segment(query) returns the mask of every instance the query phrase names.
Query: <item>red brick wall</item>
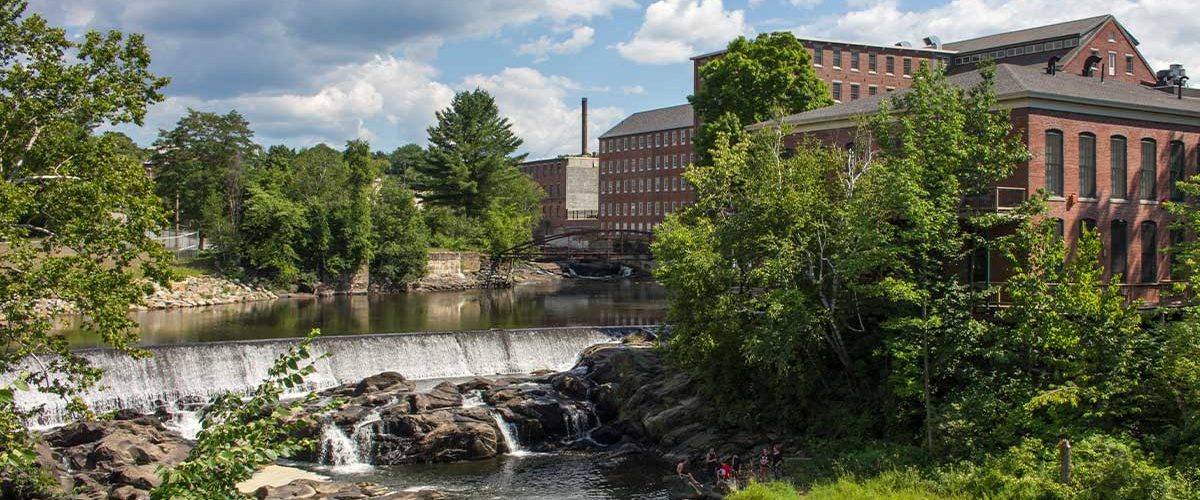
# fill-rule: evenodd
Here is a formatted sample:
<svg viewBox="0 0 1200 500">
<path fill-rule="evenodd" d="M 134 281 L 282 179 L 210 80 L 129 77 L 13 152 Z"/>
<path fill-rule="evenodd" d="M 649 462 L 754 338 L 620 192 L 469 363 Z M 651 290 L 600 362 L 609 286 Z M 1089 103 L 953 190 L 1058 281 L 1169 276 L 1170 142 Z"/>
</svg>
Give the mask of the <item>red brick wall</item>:
<svg viewBox="0 0 1200 500">
<path fill-rule="evenodd" d="M 822 51 L 822 64 L 817 64 L 813 57 L 813 66 L 819 78 L 832 88 L 833 82 L 838 81 L 842 84 L 842 103 L 851 100 L 851 84 L 860 85 L 860 97 L 868 97 L 870 86 L 875 86 L 878 93 L 885 93 L 889 87 L 896 89 L 910 87 L 912 80 L 911 75 L 917 71 L 921 63 L 932 60 L 934 55 L 927 51 L 851 44 L 803 41 L 811 57 L 816 49 Z M 699 72 L 701 66 L 720 57 L 720 54 L 693 60 L 694 91 L 698 91 L 702 84 Z M 833 52 L 836 47 L 842 51 L 841 67 L 835 67 Z M 854 70 L 851 66 L 853 52 L 859 53 L 859 70 Z M 869 68 L 870 53 L 876 55 L 876 71 L 872 72 Z M 887 57 L 894 57 L 894 70 L 890 75 L 887 71 Z M 911 59 L 911 70 L 909 75 L 904 74 L 904 59 Z"/>
<path fill-rule="evenodd" d="M 519 168 L 524 173 L 540 185 L 546 194 L 542 202 L 542 216 L 543 224 L 550 228 L 563 226 L 567 218 L 566 195 L 566 159 L 549 159 L 522 163 Z"/>
<path fill-rule="evenodd" d="M 692 138 L 695 128 L 683 128 L 621 137 L 601 139 L 600 170 L 600 221 L 602 229 L 632 229 L 649 230 L 661 222 L 665 215 L 694 201 L 694 191 L 682 182 L 682 173 L 693 157 Z M 647 147 L 630 148 L 621 152 L 610 146 L 625 137 L 639 141 L 643 137 L 649 142 Z M 653 145 L 654 138 L 660 133 L 665 138 L 674 133 L 680 134 L 680 139 L 673 144 L 668 140 L 658 146 Z M 657 165 L 657 158 L 662 158 L 664 162 L 662 168 Z M 659 179 L 658 190 L 654 184 L 655 179 Z M 637 161 L 642 160 L 640 170 Z"/>
<path fill-rule="evenodd" d="M 1114 21 L 1110 21 L 1096 31 L 1090 39 L 1086 38 L 1080 41 L 1079 49 L 1074 58 L 1064 64 L 1062 70 L 1072 74 L 1081 74 L 1085 61 L 1092 53 L 1092 49 L 1096 49 L 1102 60 L 1100 64 L 1105 65 L 1105 79 L 1115 79 L 1132 83 L 1146 83 L 1151 84 L 1156 81 L 1154 72 L 1141 57 L 1132 42 L 1123 34 Z M 1134 68 L 1133 73 L 1126 73 L 1126 55 L 1133 56 Z M 1116 66 L 1110 73 L 1108 68 L 1109 52 L 1115 53 Z M 1093 73 L 1093 77 L 1100 78 L 1101 69 L 1097 67 Z M 1115 41 L 1109 41 L 1110 33 Z"/>
<path fill-rule="evenodd" d="M 1095 220 L 1103 242 L 1102 262 L 1107 270 L 1111 257 L 1110 224 L 1117 219 L 1126 221 L 1127 251 L 1125 283 L 1131 284 L 1129 294 L 1152 302 L 1157 301 L 1159 288 L 1170 281 L 1169 268 L 1170 224 L 1171 218 L 1160 205 L 1170 194 L 1169 154 L 1171 141 L 1181 141 L 1184 146 L 1184 176 L 1196 175 L 1200 161 L 1200 124 L 1189 126 L 1024 108 L 1011 111 L 1014 129 L 1024 140 L 1033 155 L 1032 160 L 1017 166 L 1012 175 L 997 185 L 1024 188 L 1028 195 L 1046 187 L 1045 148 L 1045 132 L 1052 129 L 1063 132 L 1063 177 L 1064 196 L 1053 198 L 1047 203 L 1047 217 L 1063 219 L 1065 240 L 1073 242 L 1080 236 L 1082 219 Z M 1068 201 L 1080 191 L 1079 164 L 1079 134 L 1086 132 L 1096 135 L 1096 198 Z M 1157 145 L 1156 201 L 1141 201 L 1138 189 L 1138 177 L 1141 165 L 1141 139 L 1154 139 Z M 1109 199 L 1112 189 L 1110 138 L 1115 135 L 1125 136 L 1127 143 L 1126 173 L 1128 185 L 1125 201 Z M 1155 283 L 1141 284 L 1142 258 L 1141 223 L 1152 220 L 1156 225 L 1157 279 Z M 843 128 L 806 133 L 802 135 L 840 148 L 853 139 L 853 129 Z M 1004 281 L 1007 271 L 1001 258 L 993 253 L 991 274 L 993 281 Z M 794 135 L 788 142 L 793 146 L 802 139 Z"/>
<path fill-rule="evenodd" d="M 1064 197 L 1050 199 L 1048 216 L 1064 219 L 1065 238 L 1072 242 L 1079 236 L 1081 219 L 1095 219 L 1104 241 L 1103 261 L 1107 267 L 1109 256 L 1108 228 L 1114 219 L 1126 220 L 1129 240 L 1125 282 L 1138 283 L 1141 277 L 1141 222 L 1150 221 L 1157 223 L 1158 255 L 1158 281 L 1169 281 L 1168 257 L 1165 250 L 1169 245 L 1169 216 L 1161 206 L 1161 201 L 1170 195 L 1169 151 L 1171 141 L 1182 141 L 1185 149 L 1184 162 L 1185 176 L 1195 175 L 1200 135 L 1200 125 L 1188 126 L 1037 110 L 1029 110 L 1027 124 L 1029 145 L 1034 157 L 1023 173 L 1032 192 L 1045 186 L 1045 132 L 1052 129 L 1063 131 L 1064 175 Z M 1097 195 L 1093 200 L 1068 201 L 1072 194 L 1079 192 L 1079 134 L 1085 132 L 1096 135 Z M 1126 137 L 1127 151 L 1126 173 L 1128 185 L 1126 198 L 1122 200 L 1109 199 L 1112 189 L 1110 138 L 1116 134 Z M 1146 201 L 1140 199 L 1138 176 L 1141 166 L 1141 143 L 1142 139 L 1154 139 L 1157 145 L 1156 200 Z"/>
</svg>

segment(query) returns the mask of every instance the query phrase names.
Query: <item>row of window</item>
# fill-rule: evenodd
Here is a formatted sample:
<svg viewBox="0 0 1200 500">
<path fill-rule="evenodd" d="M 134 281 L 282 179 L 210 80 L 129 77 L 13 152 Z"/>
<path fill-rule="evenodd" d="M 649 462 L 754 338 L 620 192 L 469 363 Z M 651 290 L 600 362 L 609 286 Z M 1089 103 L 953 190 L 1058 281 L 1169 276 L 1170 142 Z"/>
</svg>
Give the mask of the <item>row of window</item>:
<svg viewBox="0 0 1200 500">
<path fill-rule="evenodd" d="M 1097 198 L 1097 168 L 1096 135 L 1085 132 L 1078 135 L 1078 151 L 1079 197 L 1084 198 Z M 1045 136 L 1045 148 L 1046 190 L 1053 195 L 1060 196 L 1064 195 L 1064 136 L 1060 130 L 1047 130 Z M 1140 160 L 1137 178 L 1137 195 L 1142 200 L 1152 201 L 1158 199 L 1157 179 L 1158 145 L 1156 140 L 1147 138 L 1140 141 Z M 1109 138 L 1109 159 L 1111 182 L 1110 199 L 1127 200 L 1129 183 L 1127 175 L 1128 147 L 1126 136 L 1114 135 Z M 1178 201 L 1183 200 L 1183 194 L 1176 185 L 1185 177 L 1185 144 L 1180 141 L 1171 141 L 1169 145 L 1168 167 L 1170 171 L 1169 200 Z"/>
<path fill-rule="evenodd" d="M 655 222 L 653 223 L 637 222 L 632 223 L 628 222 L 605 222 L 601 224 L 602 229 L 615 229 L 628 230 L 651 231 L 658 227 L 662 223 Z M 637 323 L 641 325 L 645 323 Z"/>
<path fill-rule="evenodd" d="M 601 174 L 636 172 L 659 170 L 685 167 L 696 159 L 694 153 L 681 154 L 647 156 L 643 157 L 601 161 Z"/>
<path fill-rule="evenodd" d="M 1109 251 L 1108 268 L 1112 275 L 1121 275 L 1124 281 L 1128 283 L 1128 248 L 1130 243 L 1128 221 L 1118 219 L 1111 221 L 1108 230 L 1108 247 Z M 1144 221 L 1139 225 L 1140 237 L 1141 267 L 1139 275 L 1139 283 L 1158 283 L 1158 227 L 1154 221 Z M 1084 228 L 1092 231 L 1096 231 L 1096 221 L 1092 219 L 1081 219 L 1078 235 L 1082 235 Z M 1171 245 L 1183 242 L 1183 232 L 1171 229 L 1170 234 Z M 1062 219 L 1056 219 L 1056 236 L 1063 237 L 1064 224 Z"/>
<path fill-rule="evenodd" d="M 835 101 L 842 101 L 843 93 L 843 82 L 835 81 L 831 83 L 831 90 L 832 96 Z M 859 83 L 849 83 L 849 100 L 858 100 L 861 96 Z M 873 96 L 878 94 L 878 85 L 868 85 L 868 96 Z M 895 90 L 895 87 L 887 86 L 885 88 L 886 92 L 891 92 Z"/>
<path fill-rule="evenodd" d="M 1115 75 L 1115 71 L 1117 66 L 1117 52 L 1110 51 L 1107 55 L 1107 73 L 1111 76 Z M 1131 76 L 1134 72 L 1134 56 L 1131 54 L 1125 54 L 1125 73 Z M 1100 50 L 1093 48 L 1090 53 L 1096 57 L 1100 57 Z"/>
<path fill-rule="evenodd" d="M 601 182 L 601 193 L 638 193 L 691 191 L 692 187 L 688 184 L 686 180 L 678 176 L 668 177 L 640 178 L 628 179 L 605 180 Z"/>
<path fill-rule="evenodd" d="M 1018 47 L 1014 47 L 970 55 L 958 56 L 955 60 L 957 64 L 965 64 L 977 62 L 984 60 L 991 60 L 1050 51 L 1060 50 L 1066 48 L 1074 48 L 1078 43 L 1078 38 L 1067 38 L 1069 39 L 1057 40 L 1048 42 L 1032 44 Z"/>
<path fill-rule="evenodd" d="M 561 175 L 562 173 L 562 165 L 546 164 L 548 165 L 527 165 L 520 168 L 523 173 L 530 176 Z"/>
<path fill-rule="evenodd" d="M 646 148 L 670 146 L 686 144 L 690 141 L 693 135 L 690 128 L 670 131 L 627 136 L 600 140 L 601 153 L 646 149 Z"/>
<path fill-rule="evenodd" d="M 825 54 L 826 50 L 831 51 L 832 69 L 843 69 L 843 49 L 839 47 L 812 46 L 813 65 L 823 67 L 826 59 Z M 851 49 L 849 53 L 849 70 L 854 71 L 861 71 L 862 52 Z M 876 53 L 866 51 L 867 69 L 868 73 L 877 73 L 878 58 Z M 896 57 L 891 55 L 884 56 L 885 64 L 885 74 L 894 75 L 896 71 Z M 909 57 L 902 57 L 902 75 L 911 77 L 913 70 L 913 59 Z"/>
<path fill-rule="evenodd" d="M 687 204 L 676 201 L 671 202 L 655 201 L 653 202 L 643 201 L 641 202 L 626 202 L 604 203 L 600 205 L 600 215 L 603 217 L 610 216 L 614 217 L 619 216 L 659 216 L 668 215 L 677 211 Z"/>
</svg>

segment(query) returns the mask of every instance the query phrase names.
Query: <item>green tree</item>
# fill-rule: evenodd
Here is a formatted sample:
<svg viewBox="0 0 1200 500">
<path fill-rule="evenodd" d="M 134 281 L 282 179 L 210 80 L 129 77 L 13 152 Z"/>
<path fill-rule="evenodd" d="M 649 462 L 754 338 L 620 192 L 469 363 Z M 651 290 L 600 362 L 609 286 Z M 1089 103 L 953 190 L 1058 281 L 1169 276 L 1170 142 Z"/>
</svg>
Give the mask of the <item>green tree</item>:
<svg viewBox="0 0 1200 500">
<path fill-rule="evenodd" d="M 437 123 L 428 129 L 430 145 L 424 162 L 418 164 L 417 171 L 420 175 L 414 181 L 414 187 L 427 204 L 463 209 L 466 216 L 476 218 L 483 216 L 495 199 L 504 197 L 517 183 L 526 179 L 515 166 L 526 156 L 514 154 L 523 142 L 512 132 L 509 120 L 501 116 L 492 96 L 484 90 L 457 93 L 449 108 L 437 112 Z"/>
<path fill-rule="evenodd" d="M 375 251 L 371 264 L 371 278 L 388 288 L 399 288 L 424 276 L 428 249 L 428 232 L 414 196 L 397 178 L 389 176 L 382 180 L 379 196 L 372 212 Z"/>
<path fill-rule="evenodd" d="M 897 307 L 886 325 L 898 334 L 887 346 L 899 373 L 892 379 L 901 398 L 911 394 L 914 378 L 908 374 L 919 374 L 926 447 L 933 448 L 935 420 L 933 413 L 936 364 L 952 362 L 939 356 L 949 356 L 952 351 L 938 348 L 939 338 L 951 344 L 956 334 L 976 328 L 972 318 L 954 314 L 969 302 L 964 295 L 970 292 L 955 274 L 946 271 L 964 264 L 974 242 L 1004 220 L 990 215 L 973 215 L 964 207 L 967 200 L 986 194 L 988 188 L 1009 175 L 1017 165 L 1030 157 L 1027 149 L 1013 129 L 1007 112 L 996 110 L 993 67 L 980 67 L 980 82 L 968 90 L 952 84 L 940 71 L 923 64 L 914 76 L 913 85 L 899 96 L 885 102 L 880 112 L 872 118 L 872 140 L 859 143 L 879 145 L 887 190 L 893 194 L 890 206 L 895 222 L 904 229 L 896 232 L 892 243 L 902 250 L 894 267 L 881 279 L 882 291 Z"/>
<path fill-rule="evenodd" d="M 134 277 L 140 274 L 164 281 L 169 255 L 147 235 L 161 228 L 165 218 L 140 162 L 127 154 L 128 146 L 117 135 L 94 136 L 98 126 L 127 123 L 141 124 L 148 106 L 163 99 L 159 91 L 168 81 L 149 72 L 150 55 L 141 35 L 89 32 L 76 39 L 36 14 L 27 14 L 25 1 L 0 0 L 0 171 L 0 328 L 0 372 L 20 374 L 0 391 L 0 472 L 6 477 L 30 481 L 12 488 L 37 487 L 31 436 L 23 421 L 33 413 L 18 410 L 14 401 L 25 385 L 72 400 L 71 410 L 86 412 L 77 396 L 100 378 L 101 373 L 69 350 L 67 338 L 52 331 L 52 321 L 40 308 L 51 300 L 73 301 L 83 318 L 82 326 L 116 349 L 135 355 L 145 354 L 134 347 L 137 337 L 126 314 L 130 304 L 139 302 L 148 289 Z"/>
<path fill-rule="evenodd" d="M 397 148 L 387 156 L 388 163 L 387 174 L 398 178 L 403 182 L 407 184 L 413 182 L 413 176 L 416 175 L 425 159 L 425 150 L 420 145 L 414 144 L 407 144 Z"/>
<path fill-rule="evenodd" d="M 699 75 L 704 85 L 688 99 L 702 124 L 694 140 L 698 154 L 706 163 L 709 151 L 714 145 L 719 132 L 738 133 L 746 126 L 783 116 L 834 104 L 827 86 L 816 74 L 811 64 L 811 58 L 803 44 L 789 32 L 760 33 L 753 41 L 741 36 L 730 42 L 725 53 L 700 67 Z"/>
<path fill-rule="evenodd" d="M 303 207 L 275 191 L 256 185 L 250 185 L 244 211 L 239 229 L 241 245 L 239 251 L 248 266 L 277 283 L 285 284 L 297 281 L 300 276 L 300 256 L 297 249 L 308 226 Z"/>
<path fill-rule="evenodd" d="M 201 232 L 202 241 L 211 238 L 221 251 L 222 263 L 227 266 L 236 260 L 236 230 L 239 225 L 248 170 L 261 149 L 253 141 L 253 133 L 247 121 L 235 110 L 223 115 L 189 109 L 172 130 L 161 130 L 154 144 L 154 153 L 150 160 L 156 174 L 157 192 L 169 209 L 174 211 L 177 224 L 197 227 Z"/>
</svg>

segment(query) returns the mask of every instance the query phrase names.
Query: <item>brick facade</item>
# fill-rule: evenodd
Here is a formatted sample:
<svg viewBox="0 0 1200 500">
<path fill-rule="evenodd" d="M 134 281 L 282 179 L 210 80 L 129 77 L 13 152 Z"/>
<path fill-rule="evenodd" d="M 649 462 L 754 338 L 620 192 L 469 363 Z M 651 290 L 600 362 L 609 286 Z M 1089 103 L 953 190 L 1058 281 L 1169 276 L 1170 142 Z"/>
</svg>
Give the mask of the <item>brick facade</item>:
<svg viewBox="0 0 1200 500">
<path fill-rule="evenodd" d="M 695 133 L 695 127 L 682 127 L 662 130 L 601 138 L 600 185 L 600 221 L 602 229 L 627 229 L 649 231 L 661 223 L 663 217 L 694 201 L 694 192 L 682 177 L 683 170 L 694 160 L 692 140 Z"/>
<path fill-rule="evenodd" d="M 539 229 L 542 234 L 557 232 L 560 228 L 581 225 L 580 221 L 596 221 L 598 209 L 597 200 L 599 168 L 599 159 L 591 156 L 567 156 L 552 159 L 529 161 L 518 166 L 520 170 L 540 185 L 545 193 L 542 203 L 542 220 Z"/>
</svg>

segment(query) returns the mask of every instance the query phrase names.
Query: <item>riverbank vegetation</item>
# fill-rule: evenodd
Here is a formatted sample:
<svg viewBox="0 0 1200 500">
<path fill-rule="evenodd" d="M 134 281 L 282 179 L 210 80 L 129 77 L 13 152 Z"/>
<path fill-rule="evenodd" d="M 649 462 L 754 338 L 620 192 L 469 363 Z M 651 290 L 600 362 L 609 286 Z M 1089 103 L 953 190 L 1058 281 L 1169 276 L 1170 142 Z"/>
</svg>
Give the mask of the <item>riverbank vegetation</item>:
<svg viewBox="0 0 1200 500">
<path fill-rule="evenodd" d="M 1200 350 L 1200 308 L 1142 311 L 1119 292 L 1120 277 L 1105 279 L 1098 232 L 1088 230 L 1077 243 L 1062 241 L 1037 194 L 1017 210 L 1001 214 L 974 210 L 967 204 L 1030 157 L 995 100 L 988 69 L 976 87 L 962 90 L 927 68 L 919 72 L 910 91 L 888 101 L 882 113 L 864 121 L 847 149 L 786 142 L 787 130 L 766 128 L 735 143 L 718 136 L 709 163 L 692 167 L 687 174 L 698 202 L 665 222 L 654 245 L 659 278 L 670 291 L 671 360 L 697 377 L 720 410 L 720 426 L 806 436 L 816 449 L 815 468 L 843 474 L 796 471 L 815 499 L 851 495 L 890 498 L 1195 498 L 1200 444 L 1196 360 Z M 1007 263 L 1012 274 L 1003 285 L 970 282 L 970 262 L 986 253 Z M 1074 475 L 1068 485 L 1060 481 L 1058 445 L 1074 443 Z M 1180 245 L 1176 260 L 1196 263 L 1196 250 Z M 988 307 L 998 295 L 1006 299 L 1004 308 Z M 1177 203 L 1176 210 L 1194 215 L 1194 207 Z"/>
<path fill-rule="evenodd" d="M 155 174 L 157 192 L 179 225 L 197 228 L 216 270 L 238 278 L 256 278 L 280 285 L 302 283 L 314 288 L 320 284 L 344 287 L 367 267 L 374 282 L 388 289 L 399 289 L 423 276 L 429 246 L 459 250 L 501 250 L 530 239 L 540 213 L 541 188 L 515 167 L 524 156 L 514 154 L 521 143 L 486 91 L 459 92 L 449 108 L 437 113 L 437 124 L 429 128 L 430 149 L 408 144 L 389 155 L 371 151 L 366 141 L 349 141 L 341 152 L 323 144 L 297 150 L 281 145 L 264 148 L 255 143 L 249 123 L 234 110 L 224 115 L 189 110 L 173 130 L 162 130 L 148 162 Z M 419 208 L 416 193 L 424 203 Z"/>
</svg>

